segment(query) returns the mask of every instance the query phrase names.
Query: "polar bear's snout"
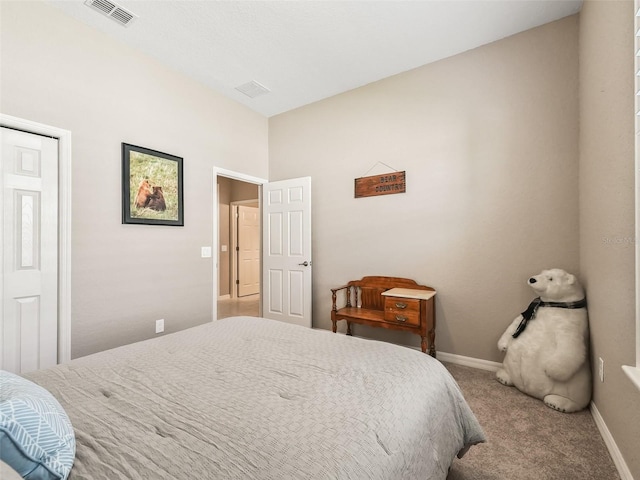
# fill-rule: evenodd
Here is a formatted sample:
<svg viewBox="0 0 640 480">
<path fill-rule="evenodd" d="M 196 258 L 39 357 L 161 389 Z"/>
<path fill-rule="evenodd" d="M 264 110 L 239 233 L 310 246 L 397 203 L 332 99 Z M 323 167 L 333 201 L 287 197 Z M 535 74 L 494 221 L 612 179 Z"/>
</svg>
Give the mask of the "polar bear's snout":
<svg viewBox="0 0 640 480">
<path fill-rule="evenodd" d="M 529 278 L 528 282 L 529 284 L 533 284 L 537 282 L 536 278 L 534 277 L 530 277 L 532 278 Z"/>
</svg>

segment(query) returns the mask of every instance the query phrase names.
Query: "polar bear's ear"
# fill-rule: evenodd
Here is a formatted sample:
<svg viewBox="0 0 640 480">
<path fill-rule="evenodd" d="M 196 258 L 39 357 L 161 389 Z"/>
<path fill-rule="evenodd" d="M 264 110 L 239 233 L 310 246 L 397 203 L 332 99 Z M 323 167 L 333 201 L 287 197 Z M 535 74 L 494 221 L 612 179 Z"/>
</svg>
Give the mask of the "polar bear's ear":
<svg viewBox="0 0 640 480">
<path fill-rule="evenodd" d="M 575 283 L 576 279 L 574 275 L 570 274 L 568 274 L 567 278 L 567 282 L 569 285 L 573 285 Z"/>
</svg>

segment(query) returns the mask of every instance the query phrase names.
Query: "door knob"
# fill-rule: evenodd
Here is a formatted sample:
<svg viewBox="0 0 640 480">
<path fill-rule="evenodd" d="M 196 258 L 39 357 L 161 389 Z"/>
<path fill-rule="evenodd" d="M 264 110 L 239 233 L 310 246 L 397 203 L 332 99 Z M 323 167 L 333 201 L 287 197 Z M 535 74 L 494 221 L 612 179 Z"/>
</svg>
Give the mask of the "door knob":
<svg viewBox="0 0 640 480">
<path fill-rule="evenodd" d="M 311 262 L 305 261 L 303 263 L 299 263 L 298 265 L 302 266 L 306 266 L 304 267 L 311 265 Z"/>
</svg>

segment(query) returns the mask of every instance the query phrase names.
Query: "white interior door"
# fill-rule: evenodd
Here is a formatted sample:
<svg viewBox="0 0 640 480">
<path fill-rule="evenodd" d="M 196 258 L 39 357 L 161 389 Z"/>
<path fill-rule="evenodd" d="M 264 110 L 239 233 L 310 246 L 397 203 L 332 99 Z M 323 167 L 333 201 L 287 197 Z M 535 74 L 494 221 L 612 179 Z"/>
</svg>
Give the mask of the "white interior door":
<svg viewBox="0 0 640 480">
<path fill-rule="evenodd" d="M 21 373 L 51 366 L 57 364 L 58 317 L 58 140 L 2 127 L 1 131 L 2 211 L 2 281 L 1 289 L 2 317 L 0 328 L 0 369 Z"/>
<path fill-rule="evenodd" d="M 261 254 L 260 235 L 260 211 L 258 207 L 239 205 L 238 208 L 237 232 L 238 244 L 237 254 L 238 256 L 238 288 L 237 293 L 238 297 L 258 294 L 260 290 L 260 258 Z"/>
<path fill-rule="evenodd" d="M 311 327 L 312 295 L 311 220 L 311 177 L 273 182 L 263 185 L 263 278 L 262 313 L 264 317 L 288 322 L 304 326 Z"/>
</svg>

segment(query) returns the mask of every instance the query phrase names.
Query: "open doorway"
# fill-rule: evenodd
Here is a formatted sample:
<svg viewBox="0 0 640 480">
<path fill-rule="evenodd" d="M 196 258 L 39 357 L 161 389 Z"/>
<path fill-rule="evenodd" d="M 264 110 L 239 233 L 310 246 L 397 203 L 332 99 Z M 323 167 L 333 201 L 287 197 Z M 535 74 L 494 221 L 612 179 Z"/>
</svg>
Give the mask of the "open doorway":
<svg viewBox="0 0 640 480">
<path fill-rule="evenodd" d="M 260 316 L 261 239 L 260 230 L 260 185 L 218 175 L 217 179 L 218 195 L 218 278 L 217 319 L 239 315 Z"/>
</svg>

